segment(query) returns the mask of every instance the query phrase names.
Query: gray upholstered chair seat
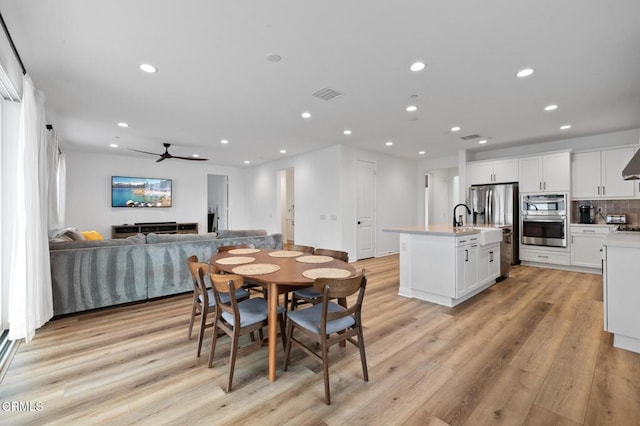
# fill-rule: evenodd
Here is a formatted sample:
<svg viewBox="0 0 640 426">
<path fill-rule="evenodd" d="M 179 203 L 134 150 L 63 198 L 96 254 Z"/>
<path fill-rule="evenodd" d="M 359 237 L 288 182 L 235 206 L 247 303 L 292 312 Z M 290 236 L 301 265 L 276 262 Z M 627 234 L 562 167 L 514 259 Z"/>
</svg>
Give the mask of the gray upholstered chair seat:
<svg viewBox="0 0 640 426">
<path fill-rule="evenodd" d="M 246 290 L 242 289 L 238 289 L 235 293 L 236 300 L 240 300 L 244 299 L 249 298 L 249 294 Z M 207 290 L 209 301 L 209 307 L 215 307 L 215 299 L 213 294 L 213 290 L 209 289 Z M 228 293 L 221 293 L 220 298 L 223 303 L 229 303 L 230 297 Z M 198 298 L 202 304 L 202 296 L 199 295 Z"/>
<path fill-rule="evenodd" d="M 322 311 L 322 304 L 318 304 L 309 308 L 288 312 L 288 318 L 302 327 L 316 334 L 320 333 L 319 324 L 320 326 Z M 345 317 L 330 321 L 327 321 L 326 331 L 328 335 L 347 329 L 355 324 L 355 319 L 351 316 Z M 341 312 L 345 310 L 345 308 L 333 302 L 328 302 L 327 309 L 329 313 Z"/>
<path fill-rule="evenodd" d="M 322 294 L 319 292 L 313 287 L 309 287 L 294 291 L 294 294 L 299 297 L 307 299 L 318 299 L 322 297 Z"/>
<path fill-rule="evenodd" d="M 249 299 L 238 303 L 237 305 L 240 316 L 240 327 L 244 327 L 266 320 L 268 315 L 268 305 L 266 300 L 257 296 L 256 298 Z M 234 324 L 234 316 L 230 313 L 226 312 L 222 312 L 222 318 L 233 326 Z M 284 308 L 278 305 L 278 314 L 281 314 L 285 312 Z"/>
</svg>

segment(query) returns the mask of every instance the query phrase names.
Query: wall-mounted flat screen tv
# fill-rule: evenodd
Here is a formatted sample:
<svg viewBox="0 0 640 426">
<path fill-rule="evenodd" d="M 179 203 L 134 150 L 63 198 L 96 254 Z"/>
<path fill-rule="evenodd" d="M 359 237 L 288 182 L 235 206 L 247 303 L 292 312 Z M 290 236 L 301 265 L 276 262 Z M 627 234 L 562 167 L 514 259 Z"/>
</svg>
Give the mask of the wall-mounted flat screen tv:
<svg viewBox="0 0 640 426">
<path fill-rule="evenodd" d="M 172 181 L 171 179 L 112 176 L 111 184 L 112 192 L 112 207 L 142 207 L 146 208 L 151 207 L 172 207 Z"/>
</svg>

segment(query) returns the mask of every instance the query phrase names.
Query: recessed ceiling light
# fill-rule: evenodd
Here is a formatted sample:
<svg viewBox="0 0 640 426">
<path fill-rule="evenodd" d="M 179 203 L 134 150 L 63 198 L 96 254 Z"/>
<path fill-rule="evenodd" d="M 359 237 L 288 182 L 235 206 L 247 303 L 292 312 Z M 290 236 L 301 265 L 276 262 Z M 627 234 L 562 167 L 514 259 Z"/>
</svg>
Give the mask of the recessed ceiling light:
<svg viewBox="0 0 640 426">
<path fill-rule="evenodd" d="M 558 107 L 558 105 L 552 104 L 544 107 L 544 110 L 547 111 L 552 111 L 557 109 Z"/>
<path fill-rule="evenodd" d="M 118 144 L 110 144 L 109 146 L 112 148 L 118 148 Z"/>
<path fill-rule="evenodd" d="M 453 132 L 457 132 L 461 130 L 461 127 L 457 126 L 455 126 L 451 128 L 452 133 Z"/>
<path fill-rule="evenodd" d="M 229 142 L 228 140 L 224 139 L 223 139 L 219 142 L 222 144 L 228 144 Z"/>
<path fill-rule="evenodd" d="M 407 112 L 413 112 L 417 110 L 418 109 L 417 106 L 413 105 L 409 105 L 411 106 L 407 106 L 406 109 Z"/>
<path fill-rule="evenodd" d="M 571 125 L 570 125 L 566 124 L 568 125 L 563 125 L 559 128 L 562 130 L 567 130 L 571 128 Z"/>
<path fill-rule="evenodd" d="M 392 146 L 393 144 L 393 142 L 392 141 L 388 141 L 384 144 L 387 146 Z"/>
<path fill-rule="evenodd" d="M 129 127 L 128 123 L 124 122 L 119 122 L 116 124 L 120 127 L 125 128 Z"/>
<path fill-rule="evenodd" d="M 532 68 L 525 68 L 517 72 L 516 76 L 520 78 L 528 77 L 534 73 L 534 69 Z"/>
<path fill-rule="evenodd" d="M 311 117 L 311 114 L 308 112 L 303 112 L 301 115 L 301 117 L 306 119 Z"/>
<path fill-rule="evenodd" d="M 245 160 L 244 163 L 245 164 L 250 164 L 250 161 L 249 160 Z"/>
<path fill-rule="evenodd" d="M 419 151 L 418 154 L 421 155 L 425 155 L 426 152 L 424 151 Z"/>
<path fill-rule="evenodd" d="M 267 60 L 271 62 L 277 62 L 281 61 L 282 57 L 280 55 L 276 54 L 268 54 L 267 56 Z"/>
<path fill-rule="evenodd" d="M 410 66 L 410 70 L 414 72 L 422 71 L 425 67 L 426 65 L 422 62 L 421 62 L 417 61 L 419 62 L 415 62 Z"/>
<path fill-rule="evenodd" d="M 486 144 L 487 142 L 487 140 L 483 140 L 485 139 L 478 141 L 479 144 Z"/>
<path fill-rule="evenodd" d="M 143 71 L 149 73 L 153 73 L 157 72 L 157 70 L 153 65 L 144 63 L 146 64 L 142 64 L 138 67 Z"/>
<path fill-rule="evenodd" d="M 351 135 L 352 133 L 352 131 L 347 129 L 346 131 L 345 129 L 343 133 L 346 135 Z"/>
<path fill-rule="evenodd" d="M 192 157 L 195 158 L 199 158 L 199 154 L 192 154 Z"/>
<path fill-rule="evenodd" d="M 288 152 L 284 149 L 281 149 L 280 152 L 281 154 L 285 154 Z"/>
</svg>

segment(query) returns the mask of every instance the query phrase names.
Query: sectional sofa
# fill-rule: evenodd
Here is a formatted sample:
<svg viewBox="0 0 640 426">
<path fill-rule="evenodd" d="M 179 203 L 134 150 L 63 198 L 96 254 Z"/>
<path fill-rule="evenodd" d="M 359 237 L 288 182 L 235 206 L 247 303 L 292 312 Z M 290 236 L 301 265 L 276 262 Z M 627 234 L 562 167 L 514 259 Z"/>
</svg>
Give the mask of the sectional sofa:
<svg viewBox="0 0 640 426">
<path fill-rule="evenodd" d="M 190 274 L 186 262 L 187 256 L 195 255 L 206 262 L 222 246 L 245 244 L 253 244 L 258 248 L 282 248 L 282 234 L 269 235 L 263 230 L 223 231 L 218 234 L 142 234 L 124 239 L 74 241 L 50 243 L 50 252 L 54 312 L 56 316 L 193 291 Z"/>
</svg>

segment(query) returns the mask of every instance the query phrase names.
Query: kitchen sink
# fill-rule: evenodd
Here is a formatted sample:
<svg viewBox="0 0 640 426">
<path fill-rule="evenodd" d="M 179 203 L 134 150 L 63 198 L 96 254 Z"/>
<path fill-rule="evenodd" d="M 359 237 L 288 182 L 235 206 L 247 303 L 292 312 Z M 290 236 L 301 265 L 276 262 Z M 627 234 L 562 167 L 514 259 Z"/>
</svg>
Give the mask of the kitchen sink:
<svg viewBox="0 0 640 426">
<path fill-rule="evenodd" d="M 503 237 L 503 230 L 500 228 L 473 228 L 476 230 L 480 231 L 479 238 L 479 242 L 481 246 L 492 244 L 497 242 L 501 242 Z"/>
</svg>

